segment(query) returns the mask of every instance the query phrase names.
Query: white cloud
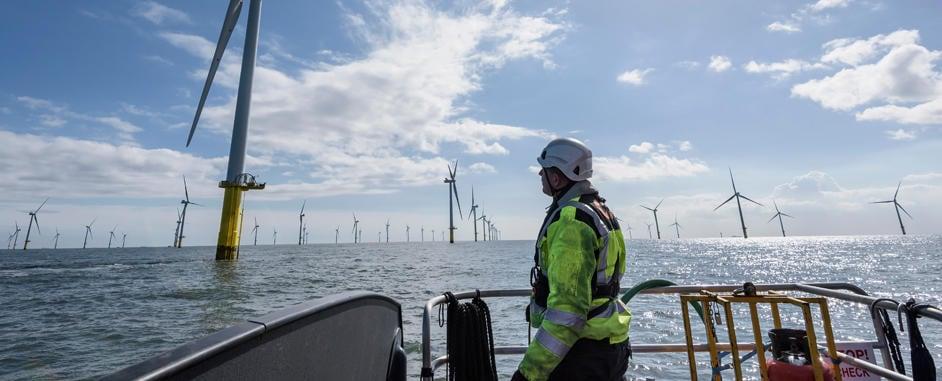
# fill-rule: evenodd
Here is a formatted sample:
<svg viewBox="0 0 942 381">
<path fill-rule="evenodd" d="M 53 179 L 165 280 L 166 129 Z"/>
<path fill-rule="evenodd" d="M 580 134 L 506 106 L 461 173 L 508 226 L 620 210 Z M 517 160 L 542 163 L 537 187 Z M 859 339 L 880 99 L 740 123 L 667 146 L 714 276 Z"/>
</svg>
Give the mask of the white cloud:
<svg viewBox="0 0 942 381">
<path fill-rule="evenodd" d="M 792 23 L 786 22 L 774 22 L 766 27 L 768 31 L 789 33 L 793 33 L 801 31 L 800 27 Z"/>
<path fill-rule="evenodd" d="M 714 55 L 710 57 L 710 62 L 708 66 L 709 69 L 715 72 L 722 72 L 726 71 L 732 67 L 732 63 L 728 57 L 720 55 Z"/>
<path fill-rule="evenodd" d="M 827 63 L 841 63 L 856 66 L 875 57 L 879 53 L 885 52 L 893 48 L 908 45 L 917 44 L 919 39 L 919 33 L 915 30 L 900 30 L 886 35 L 880 34 L 865 40 L 857 40 L 845 38 L 832 40 L 822 45 L 826 52 L 821 58 L 821 61 Z"/>
<path fill-rule="evenodd" d="M 907 131 L 903 129 L 899 129 L 895 130 L 889 130 L 885 131 L 888 137 L 892 140 L 915 140 L 916 136 L 915 132 Z"/>
<path fill-rule="evenodd" d="M 764 63 L 754 61 L 750 61 L 742 67 L 745 71 L 751 73 L 771 73 L 776 79 L 784 79 L 794 73 L 810 70 L 827 68 L 828 67 L 820 63 L 810 63 L 806 61 L 794 59 L 788 59 L 780 62 Z"/>
<path fill-rule="evenodd" d="M 192 23 L 189 17 L 185 12 L 159 4 L 153 1 L 143 1 L 133 8 L 131 12 L 134 15 L 145 19 L 156 25 L 160 25 L 165 22 Z"/>
<path fill-rule="evenodd" d="M 894 105 L 888 105 L 869 108 L 855 115 L 857 121 L 890 121 L 903 124 L 942 124 L 942 98 L 935 98 L 937 99 L 910 107 L 906 107 Z"/>
<path fill-rule="evenodd" d="M 795 177 L 789 182 L 776 186 L 772 193 L 772 198 L 778 198 L 799 199 L 819 194 L 823 192 L 838 192 L 843 190 L 834 179 L 829 175 L 821 171 L 813 170 L 803 175 Z"/>
<path fill-rule="evenodd" d="M 693 146 L 691 142 L 689 141 L 681 141 L 678 146 L 678 149 L 683 152 L 692 150 Z"/>
<path fill-rule="evenodd" d="M 631 145 L 628 150 L 633 153 L 637 153 L 644 154 L 650 153 L 654 149 L 654 145 L 649 142 L 643 142 L 637 145 Z"/>
<path fill-rule="evenodd" d="M 50 114 L 40 115 L 40 124 L 45 125 L 43 126 L 51 127 L 55 128 L 60 127 L 66 124 L 66 120 L 56 115 Z"/>
<path fill-rule="evenodd" d="M 813 12 L 820 12 L 829 9 L 846 7 L 850 2 L 850 0 L 819 0 L 808 8 Z"/>
<path fill-rule="evenodd" d="M 831 76 L 802 83 L 792 87 L 792 95 L 810 99 L 829 109 L 846 111 L 873 103 L 885 103 L 867 108 L 855 114 L 858 120 L 867 121 L 878 120 L 914 124 L 933 124 L 939 122 L 942 94 L 942 73 L 935 70 L 935 64 L 942 55 L 941 51 L 932 51 L 918 44 L 918 31 L 898 31 L 888 35 L 878 35 L 866 40 L 835 40 L 824 45 L 827 52 L 821 59 L 851 65 Z M 884 52 L 886 53 L 874 62 L 868 63 Z"/>
<path fill-rule="evenodd" d="M 674 65 L 688 70 L 692 70 L 696 69 L 700 67 L 701 63 L 697 61 L 687 60 L 683 61 L 680 61 L 675 63 Z"/>
<path fill-rule="evenodd" d="M 498 172 L 495 167 L 489 164 L 481 162 L 477 162 L 470 165 L 468 169 L 471 173 L 480 174 L 490 174 Z"/>
<path fill-rule="evenodd" d="M 215 178 L 224 169 L 226 158 L 207 159 L 167 149 L 145 149 L 127 145 L 121 145 L 62 137 L 53 137 L 16 133 L 0 130 L 0 141 L 5 142 L 5 148 L 0 151 L 0 163 L 18 163 L 25 157 L 31 158 L 30 166 L 10 165 L 0 175 L 0 182 L 7 184 L 0 193 L 1 198 L 9 200 L 26 197 L 37 197 L 37 192 L 59 198 L 88 197 L 92 198 L 117 196 L 145 198 L 156 197 L 176 197 L 183 189 L 172 185 L 181 181 L 180 175 L 185 173 L 191 186 L 190 191 L 199 195 L 216 193 Z"/>
<path fill-rule="evenodd" d="M 367 44 L 367 52 L 360 58 L 337 63 L 326 63 L 289 72 L 275 68 L 284 55 L 275 55 L 256 66 L 249 140 L 251 154 L 294 158 L 309 165 L 309 170 L 297 185 L 272 187 L 273 191 L 293 192 L 326 188 L 355 193 L 369 190 L 433 184 L 438 181 L 448 161 L 438 156 L 443 150 L 463 150 L 466 154 L 507 155 L 506 141 L 531 137 L 543 138 L 552 136 L 540 130 L 476 120 L 467 116 L 470 96 L 483 90 L 483 78 L 512 60 L 535 60 L 551 68 L 550 50 L 561 38 L 567 27 L 551 15 L 535 17 L 519 14 L 508 6 L 481 5 L 467 8 L 439 10 L 426 3 L 398 2 L 390 4 L 372 4 L 367 15 L 348 13 L 350 20 L 364 20 L 347 26 Z M 239 70 L 236 51 L 228 51 L 215 80 L 227 90 L 224 104 L 214 104 L 211 96 L 194 139 L 196 145 L 206 138 L 205 131 L 227 137 L 231 128 Z M 162 39 L 208 62 L 215 45 L 201 36 L 161 32 Z M 206 68 L 200 67 L 201 72 L 193 73 L 194 86 L 202 86 Z M 218 96 L 220 88 L 214 87 L 213 95 Z"/>
<path fill-rule="evenodd" d="M 639 86 L 645 84 L 645 79 L 646 75 L 653 71 L 653 68 L 649 68 L 645 69 L 635 69 L 626 71 L 619 75 L 616 79 L 618 82 L 625 83 L 630 85 Z"/>
<path fill-rule="evenodd" d="M 641 160 L 637 160 L 626 156 L 612 157 L 593 157 L 593 168 L 594 178 L 602 182 L 629 182 L 650 181 L 662 178 L 677 177 L 688 177 L 709 171 L 709 167 L 704 163 L 697 161 L 675 157 L 660 153 L 652 153 Z"/>
</svg>

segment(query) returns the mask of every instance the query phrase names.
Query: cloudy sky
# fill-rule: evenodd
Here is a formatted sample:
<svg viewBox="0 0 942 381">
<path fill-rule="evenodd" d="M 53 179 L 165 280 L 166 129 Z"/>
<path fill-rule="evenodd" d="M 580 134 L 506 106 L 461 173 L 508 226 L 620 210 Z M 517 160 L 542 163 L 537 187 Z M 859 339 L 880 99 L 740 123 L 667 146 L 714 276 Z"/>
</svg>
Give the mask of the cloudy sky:
<svg viewBox="0 0 942 381">
<path fill-rule="evenodd" d="M 775 236 L 773 200 L 787 214 L 786 229 L 794 235 L 898 234 L 893 206 L 867 203 L 891 198 L 901 180 L 900 201 L 913 218 L 904 220 L 910 233 L 937 234 L 942 223 L 942 25 L 938 24 L 939 3 L 866 0 L 680 3 L 646 2 L 430 2 L 412 1 L 322 2 L 279 0 L 264 3 L 250 127 L 247 168 L 269 187 L 246 195 L 246 233 L 258 219 L 261 242 L 270 243 L 274 228 L 284 243 L 297 238 L 297 210 L 306 199 L 311 242 L 332 242 L 337 224 L 348 242 L 353 211 L 361 218 L 365 241 L 373 240 L 389 218 L 392 240 L 404 240 L 407 223 L 415 240 L 447 228 L 447 162 L 459 160 L 458 183 L 464 213 L 471 206 L 471 188 L 480 207 L 503 231 L 504 239 L 529 239 L 535 235 L 548 200 L 540 194 L 534 158 L 549 138 L 566 135 L 584 140 L 595 150 L 595 182 L 635 237 L 646 237 L 650 214 L 639 206 L 662 202 L 660 218 L 664 235 L 676 215 L 685 238 L 740 234 L 735 207 L 713 209 L 732 194 L 728 169 L 732 168 L 740 192 L 766 206 L 744 205 L 751 236 Z M 215 243 L 222 192 L 216 185 L 225 173 L 246 12 L 231 41 L 191 148 L 183 146 L 224 15 L 225 2 L 162 1 L 14 2 L 0 16 L 0 73 L 0 226 L 7 235 L 29 219 L 23 211 L 51 198 L 39 216 L 43 234 L 33 240 L 37 246 L 50 246 L 57 228 L 64 246 L 80 246 L 85 224 L 96 218 L 94 246 L 107 245 L 107 230 L 128 234 L 129 245 L 170 245 L 186 174 L 192 201 L 205 205 L 188 210 L 187 244 L 204 245 Z M 473 239 L 472 225 L 461 220 L 457 238 Z"/>
</svg>

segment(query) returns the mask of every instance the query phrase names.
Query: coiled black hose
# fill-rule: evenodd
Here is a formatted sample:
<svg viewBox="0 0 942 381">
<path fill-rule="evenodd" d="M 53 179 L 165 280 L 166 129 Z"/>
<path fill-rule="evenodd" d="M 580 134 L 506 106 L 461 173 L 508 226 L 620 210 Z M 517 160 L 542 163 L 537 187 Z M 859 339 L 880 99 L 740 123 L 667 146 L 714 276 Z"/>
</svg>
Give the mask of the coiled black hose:
<svg viewBox="0 0 942 381">
<path fill-rule="evenodd" d="M 919 311 L 933 306 L 925 304 L 918 304 L 911 298 L 907 303 L 899 305 L 897 310 L 900 326 L 900 330 L 904 331 L 901 315 L 905 314 L 907 318 L 907 327 L 911 351 L 912 375 L 914 381 L 936 381 L 936 371 L 934 361 L 923 339 L 917 323 L 917 318 L 919 318 Z"/>
<path fill-rule="evenodd" d="M 870 306 L 871 318 L 880 323 L 882 330 L 886 339 L 886 343 L 890 351 L 892 362 L 896 371 L 902 374 L 906 374 L 905 367 L 901 352 L 900 343 L 895 329 L 886 310 L 881 308 L 877 308 L 876 304 L 882 301 L 890 301 L 899 305 L 899 303 L 891 299 L 885 298 L 880 298 L 872 302 Z"/>
<path fill-rule="evenodd" d="M 480 299 L 480 291 L 470 302 L 462 303 L 449 291 L 444 294 L 447 300 L 447 330 L 448 380 L 453 381 L 497 381 L 497 376 L 492 327 L 489 309 L 484 301 Z M 440 326 L 441 322 L 442 309 L 440 310 Z"/>
</svg>

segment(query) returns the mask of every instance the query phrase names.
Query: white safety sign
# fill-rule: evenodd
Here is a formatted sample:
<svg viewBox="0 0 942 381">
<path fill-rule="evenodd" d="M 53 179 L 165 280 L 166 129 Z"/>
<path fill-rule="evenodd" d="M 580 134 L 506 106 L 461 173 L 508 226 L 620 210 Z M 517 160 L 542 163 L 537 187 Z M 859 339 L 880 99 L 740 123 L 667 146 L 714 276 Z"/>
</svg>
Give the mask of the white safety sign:
<svg viewBox="0 0 942 381">
<path fill-rule="evenodd" d="M 837 345 L 837 351 L 854 358 L 876 364 L 876 358 L 871 344 L 867 343 L 842 343 Z M 841 362 L 840 367 L 841 375 L 844 380 L 864 381 L 879 381 L 882 379 L 877 375 L 872 373 L 864 369 L 848 364 Z"/>
</svg>

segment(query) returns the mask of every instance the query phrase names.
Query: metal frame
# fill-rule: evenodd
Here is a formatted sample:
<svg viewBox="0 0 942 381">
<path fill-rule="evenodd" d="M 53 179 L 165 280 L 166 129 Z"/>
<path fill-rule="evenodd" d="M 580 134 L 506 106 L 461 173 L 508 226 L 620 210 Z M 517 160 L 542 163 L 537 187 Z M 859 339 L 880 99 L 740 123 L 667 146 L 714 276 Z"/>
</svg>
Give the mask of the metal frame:
<svg viewBox="0 0 942 381">
<path fill-rule="evenodd" d="M 757 291 L 795 291 L 862 304 L 868 306 L 875 302 L 875 307 L 888 310 L 895 311 L 897 305 L 887 300 L 880 301 L 876 298 L 871 297 L 862 289 L 850 283 L 777 283 L 775 284 L 756 284 Z M 422 360 L 421 381 L 432 381 L 435 370 L 448 362 L 447 354 L 433 359 L 431 352 L 431 320 L 436 307 L 447 302 L 446 298 L 440 295 L 428 300 L 424 309 L 422 329 Z M 892 365 L 885 337 L 877 321 L 873 320 L 874 330 L 877 341 L 865 341 L 880 350 L 884 363 L 883 367 L 837 352 L 837 360 L 862 368 L 891 380 L 912 381 L 910 377 L 891 371 Z M 701 291 L 720 292 L 732 292 L 742 286 L 736 285 L 680 285 L 652 288 L 639 293 L 660 295 L 671 294 L 697 293 Z M 645 344 L 632 344 L 632 352 L 637 353 L 682 353 L 687 351 L 688 344 Z M 527 297 L 531 296 L 531 289 L 506 289 L 504 290 L 480 290 L 480 298 Z M 495 348 L 495 355 L 517 355 L 525 353 L 527 346 L 499 346 Z M 942 322 L 942 310 L 935 308 L 928 308 L 919 311 L 920 316 Z M 458 299 L 472 299 L 479 291 L 466 291 L 453 294 Z M 708 344 L 692 343 L 693 352 L 708 352 Z M 755 348 L 755 344 L 737 344 L 737 350 L 751 350 Z M 716 343 L 717 347 L 724 350 L 732 350 L 730 343 Z M 773 321 L 774 327 L 782 327 L 780 318 Z M 773 304 L 773 317 L 778 316 L 777 305 Z M 681 308 L 688 309 L 685 303 Z M 622 292 L 628 291 L 626 287 Z"/>
</svg>

